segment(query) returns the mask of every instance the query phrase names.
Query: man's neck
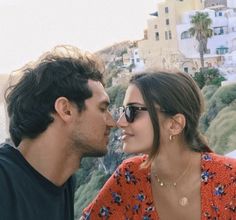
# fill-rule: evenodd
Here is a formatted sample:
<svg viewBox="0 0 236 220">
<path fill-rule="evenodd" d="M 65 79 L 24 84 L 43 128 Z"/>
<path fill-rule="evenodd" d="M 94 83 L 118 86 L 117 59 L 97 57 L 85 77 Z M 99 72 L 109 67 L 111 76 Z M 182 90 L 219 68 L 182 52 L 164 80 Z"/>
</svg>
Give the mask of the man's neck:
<svg viewBox="0 0 236 220">
<path fill-rule="evenodd" d="M 33 140 L 27 139 L 22 140 L 18 148 L 20 152 L 30 165 L 38 172 L 46 178 L 55 185 L 59 186 L 63 185 L 72 174 L 79 168 L 80 160 L 80 154 L 76 153 L 69 149 L 69 145 L 64 142 L 57 139 L 51 140 L 41 136 Z"/>
</svg>

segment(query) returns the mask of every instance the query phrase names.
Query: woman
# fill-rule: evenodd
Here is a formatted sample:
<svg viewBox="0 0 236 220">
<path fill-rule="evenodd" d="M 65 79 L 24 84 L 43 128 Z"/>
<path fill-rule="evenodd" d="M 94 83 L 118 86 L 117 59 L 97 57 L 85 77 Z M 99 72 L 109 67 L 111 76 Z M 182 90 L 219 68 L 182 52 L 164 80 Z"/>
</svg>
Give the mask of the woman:
<svg viewBox="0 0 236 220">
<path fill-rule="evenodd" d="M 228 220 L 236 219 L 236 160 L 214 154 L 209 148 L 197 129 L 200 116 L 203 110 L 203 104 L 201 92 L 189 75 L 181 73 L 156 72 L 158 73 L 144 73 L 132 77 L 124 99 L 124 106 L 117 124 L 122 130 L 123 150 L 128 153 L 141 153 L 145 155 L 129 158 L 123 162 L 109 179 L 93 202 L 84 210 L 83 219 L 140 220 L 160 219 L 165 220 L 179 220 L 220 219 Z"/>
</svg>

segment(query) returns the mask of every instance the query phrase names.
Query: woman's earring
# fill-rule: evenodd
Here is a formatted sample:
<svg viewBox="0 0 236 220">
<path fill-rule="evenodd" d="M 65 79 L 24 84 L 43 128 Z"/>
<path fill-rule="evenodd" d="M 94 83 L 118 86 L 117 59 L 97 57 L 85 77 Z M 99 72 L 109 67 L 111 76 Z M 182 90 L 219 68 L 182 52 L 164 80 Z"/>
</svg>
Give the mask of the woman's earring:
<svg viewBox="0 0 236 220">
<path fill-rule="evenodd" d="M 174 140 L 173 139 L 173 135 L 170 135 L 169 138 L 170 141 Z"/>
</svg>

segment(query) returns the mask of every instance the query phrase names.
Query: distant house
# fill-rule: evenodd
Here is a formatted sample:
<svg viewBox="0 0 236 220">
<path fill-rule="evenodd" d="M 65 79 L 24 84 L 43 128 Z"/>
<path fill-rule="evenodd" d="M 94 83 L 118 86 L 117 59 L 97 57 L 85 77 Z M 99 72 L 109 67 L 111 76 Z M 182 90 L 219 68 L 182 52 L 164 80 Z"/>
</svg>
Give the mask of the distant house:
<svg viewBox="0 0 236 220">
<path fill-rule="evenodd" d="M 138 48 L 134 47 L 128 49 L 127 53 L 123 54 L 123 63 L 124 67 L 128 68 L 131 67 L 132 71 L 134 73 L 143 71 L 144 67 L 144 60 L 140 58 L 139 53 L 139 52 Z"/>
</svg>

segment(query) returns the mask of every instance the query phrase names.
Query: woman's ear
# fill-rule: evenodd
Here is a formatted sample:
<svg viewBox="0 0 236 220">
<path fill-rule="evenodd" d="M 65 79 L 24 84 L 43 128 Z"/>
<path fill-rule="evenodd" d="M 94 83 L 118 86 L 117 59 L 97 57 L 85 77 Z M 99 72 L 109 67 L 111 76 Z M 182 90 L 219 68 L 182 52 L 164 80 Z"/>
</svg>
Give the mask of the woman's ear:
<svg viewBox="0 0 236 220">
<path fill-rule="evenodd" d="M 54 104 L 54 106 L 55 110 L 58 115 L 63 121 L 67 121 L 70 120 L 72 113 L 72 105 L 70 101 L 65 97 L 60 97 L 58 98 L 57 98 Z"/>
<path fill-rule="evenodd" d="M 179 135 L 183 130 L 186 124 L 186 119 L 184 115 L 179 113 L 171 117 L 170 130 L 172 135 Z"/>
</svg>

